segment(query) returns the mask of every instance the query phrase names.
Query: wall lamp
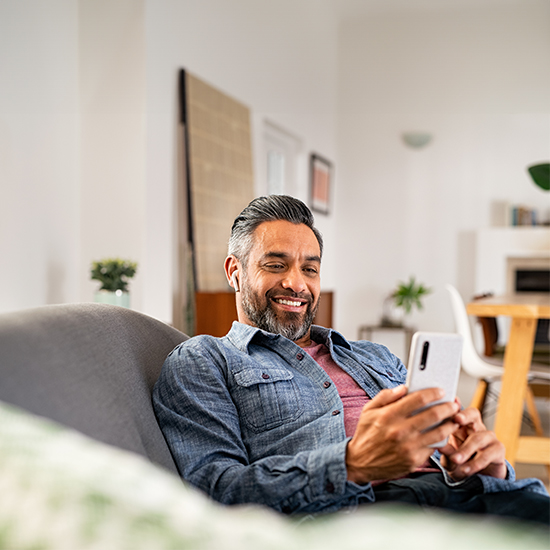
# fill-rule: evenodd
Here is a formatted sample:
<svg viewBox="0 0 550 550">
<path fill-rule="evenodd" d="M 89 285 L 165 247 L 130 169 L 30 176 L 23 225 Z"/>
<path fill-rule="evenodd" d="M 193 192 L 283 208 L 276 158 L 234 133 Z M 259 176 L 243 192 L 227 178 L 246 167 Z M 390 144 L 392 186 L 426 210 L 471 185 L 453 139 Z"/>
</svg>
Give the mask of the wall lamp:
<svg viewBox="0 0 550 550">
<path fill-rule="evenodd" d="M 430 143 L 432 139 L 432 134 L 425 132 L 405 132 L 402 134 L 402 138 L 405 144 L 413 148 L 418 149 L 424 147 Z"/>
</svg>

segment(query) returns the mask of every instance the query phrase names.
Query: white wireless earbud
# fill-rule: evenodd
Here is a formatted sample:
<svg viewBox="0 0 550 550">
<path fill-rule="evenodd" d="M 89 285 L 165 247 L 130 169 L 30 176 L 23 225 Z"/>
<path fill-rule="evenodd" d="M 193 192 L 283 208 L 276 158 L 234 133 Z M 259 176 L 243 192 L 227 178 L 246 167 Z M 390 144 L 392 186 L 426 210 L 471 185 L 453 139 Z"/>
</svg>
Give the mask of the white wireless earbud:
<svg viewBox="0 0 550 550">
<path fill-rule="evenodd" d="M 234 271 L 231 277 L 232 285 L 235 291 L 235 292 L 239 292 L 239 286 L 237 278 L 237 273 L 238 272 Z"/>
</svg>

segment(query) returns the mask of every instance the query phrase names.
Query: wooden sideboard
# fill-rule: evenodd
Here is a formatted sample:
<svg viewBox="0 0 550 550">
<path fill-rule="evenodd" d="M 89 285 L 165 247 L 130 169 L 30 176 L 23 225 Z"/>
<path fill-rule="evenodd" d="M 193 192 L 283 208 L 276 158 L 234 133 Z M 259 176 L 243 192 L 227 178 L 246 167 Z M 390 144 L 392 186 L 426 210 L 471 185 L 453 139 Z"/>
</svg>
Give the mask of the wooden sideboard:
<svg viewBox="0 0 550 550">
<path fill-rule="evenodd" d="M 225 292 L 195 292 L 195 305 L 196 317 L 195 334 L 207 334 L 218 337 L 225 336 L 230 329 L 233 321 L 237 320 L 237 315 L 235 303 L 235 294 L 232 290 Z M 333 305 L 334 293 L 331 291 L 321 292 L 321 300 L 318 312 L 314 320 L 314 324 L 320 325 L 328 328 L 332 328 L 333 320 Z"/>
</svg>

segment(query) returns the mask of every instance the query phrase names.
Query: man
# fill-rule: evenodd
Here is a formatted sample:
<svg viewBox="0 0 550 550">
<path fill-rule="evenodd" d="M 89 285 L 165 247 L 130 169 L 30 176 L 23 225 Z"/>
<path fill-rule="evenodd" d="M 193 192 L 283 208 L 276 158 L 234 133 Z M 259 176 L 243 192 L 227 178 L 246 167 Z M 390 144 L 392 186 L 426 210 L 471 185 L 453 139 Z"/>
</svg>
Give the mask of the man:
<svg viewBox="0 0 550 550">
<path fill-rule="evenodd" d="M 287 514 L 329 512 L 363 503 L 397 501 L 475 513 L 485 512 L 548 523 L 550 499 L 539 480 L 513 481 L 514 471 L 505 463 L 503 446 L 483 424 L 477 409 L 460 410 L 458 403 L 437 404 L 415 415 L 411 413 L 441 398 L 440 389 L 433 388 L 406 394 L 404 365 L 384 347 L 366 341 L 349 342 L 337 332 L 312 325 L 320 294 L 320 270 L 323 242 L 308 208 L 296 198 L 276 195 L 254 199 L 233 223 L 225 269 L 227 279 L 235 290 L 238 319 L 225 337 L 197 336 L 177 347 L 167 358 L 153 395 L 156 414 L 182 477 L 224 504 L 255 503 L 266 505 Z M 436 452 L 429 445 L 448 437 L 450 442 Z"/>
</svg>

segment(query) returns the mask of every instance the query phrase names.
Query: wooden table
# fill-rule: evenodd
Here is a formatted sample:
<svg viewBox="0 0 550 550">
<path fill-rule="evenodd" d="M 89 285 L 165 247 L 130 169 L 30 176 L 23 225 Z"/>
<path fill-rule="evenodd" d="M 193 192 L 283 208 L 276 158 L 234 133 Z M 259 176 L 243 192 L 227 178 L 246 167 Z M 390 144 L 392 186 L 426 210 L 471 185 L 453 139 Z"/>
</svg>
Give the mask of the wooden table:
<svg viewBox="0 0 550 550">
<path fill-rule="evenodd" d="M 530 437 L 520 436 L 524 399 L 527 386 L 527 375 L 530 367 L 537 323 L 538 318 L 550 318 L 550 296 L 526 295 L 505 295 L 477 300 L 467 305 L 467 312 L 471 315 L 490 317 L 502 315 L 511 316 L 511 328 L 504 358 L 504 371 L 501 391 L 498 403 L 494 429 L 498 439 L 506 446 L 506 457 L 512 465 L 516 462 L 550 464 L 550 437 Z"/>
</svg>

